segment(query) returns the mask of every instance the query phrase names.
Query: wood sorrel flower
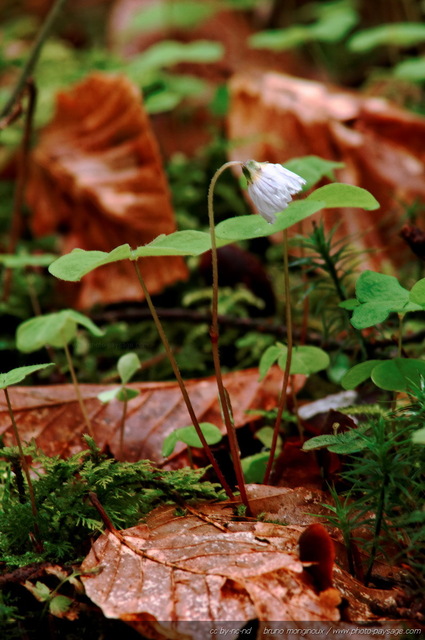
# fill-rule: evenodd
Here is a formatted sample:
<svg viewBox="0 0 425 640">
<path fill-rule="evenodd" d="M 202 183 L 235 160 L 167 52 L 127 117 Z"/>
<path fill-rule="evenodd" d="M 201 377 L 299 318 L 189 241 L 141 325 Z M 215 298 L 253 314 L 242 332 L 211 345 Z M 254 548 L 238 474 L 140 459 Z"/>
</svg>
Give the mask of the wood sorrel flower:
<svg viewBox="0 0 425 640">
<path fill-rule="evenodd" d="M 242 165 L 242 170 L 248 182 L 248 192 L 256 207 L 261 215 L 270 225 L 276 221 L 276 213 L 281 211 L 286 208 L 292 199 L 292 195 L 298 193 L 306 182 L 303 178 L 279 165 L 266 162 L 259 163 L 254 160 L 249 160 Z"/>
</svg>

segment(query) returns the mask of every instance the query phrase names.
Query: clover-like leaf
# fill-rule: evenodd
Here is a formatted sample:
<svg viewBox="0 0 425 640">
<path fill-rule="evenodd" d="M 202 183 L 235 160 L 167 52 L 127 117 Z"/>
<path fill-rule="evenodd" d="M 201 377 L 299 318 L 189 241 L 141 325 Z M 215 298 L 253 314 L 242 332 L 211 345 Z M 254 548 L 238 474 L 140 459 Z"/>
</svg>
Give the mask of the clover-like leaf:
<svg viewBox="0 0 425 640">
<path fill-rule="evenodd" d="M 419 388 L 425 377 L 425 361 L 416 359 L 398 358 L 382 362 L 374 368 L 371 374 L 372 381 L 380 388 L 389 391 L 408 392 L 414 392 L 415 388 Z"/>
<path fill-rule="evenodd" d="M 346 207 L 350 207 L 361 208 L 367 210 L 373 210 L 379 208 L 379 203 L 369 191 L 360 187 L 348 184 L 340 183 L 333 183 L 319 188 L 310 194 L 307 198 L 307 200 L 321 201 L 324 202 L 323 208 Z"/>
<path fill-rule="evenodd" d="M 55 363 L 45 363 L 43 364 L 31 365 L 19 367 L 13 369 L 6 373 L 0 373 L 0 389 L 4 389 L 8 387 L 16 384 L 22 381 L 29 375 L 35 372 L 46 368 L 53 365 Z"/>
<path fill-rule="evenodd" d="M 137 370 L 140 369 L 141 364 L 137 354 L 131 352 L 126 354 L 125 354 L 119 358 L 117 365 L 118 372 L 120 376 L 121 380 L 124 385 L 129 381 Z"/>
<path fill-rule="evenodd" d="M 349 369 L 341 379 L 341 384 L 343 388 L 349 390 L 353 389 L 371 377 L 372 372 L 375 367 L 383 362 L 382 360 L 369 360 L 364 362 L 360 363 Z"/>
<path fill-rule="evenodd" d="M 296 374 L 310 375 L 328 367 L 330 363 L 329 355 L 319 347 L 302 345 L 294 347 L 292 353 L 291 366 L 290 371 L 291 375 Z M 281 353 L 278 359 L 278 363 L 281 369 L 285 369 L 287 354 L 287 347 L 283 346 Z"/>
<path fill-rule="evenodd" d="M 76 335 L 77 327 L 78 323 L 88 329 L 93 335 L 100 336 L 104 333 L 88 318 L 82 314 L 72 309 L 66 309 L 61 311 L 36 317 L 26 321 L 19 325 L 16 335 L 16 343 L 19 350 L 26 353 L 35 351 L 47 345 L 61 348 L 68 344 Z"/>
<path fill-rule="evenodd" d="M 162 455 L 167 458 L 173 451 L 178 441 L 179 442 L 183 442 L 189 446 L 202 448 L 202 443 L 193 425 L 176 429 L 167 436 L 164 440 L 162 450 Z M 205 438 L 208 444 L 212 445 L 220 442 L 223 436 L 216 425 L 209 423 L 200 423 L 200 427 Z"/>
<path fill-rule="evenodd" d="M 422 310 L 422 307 L 415 303 L 410 301 L 409 295 L 409 291 L 403 287 L 395 277 L 367 270 L 362 273 L 358 279 L 356 285 L 356 296 L 360 304 L 354 308 L 351 322 L 356 329 L 363 329 L 385 321 L 391 312 L 396 312 L 402 314 L 412 311 Z"/>
</svg>

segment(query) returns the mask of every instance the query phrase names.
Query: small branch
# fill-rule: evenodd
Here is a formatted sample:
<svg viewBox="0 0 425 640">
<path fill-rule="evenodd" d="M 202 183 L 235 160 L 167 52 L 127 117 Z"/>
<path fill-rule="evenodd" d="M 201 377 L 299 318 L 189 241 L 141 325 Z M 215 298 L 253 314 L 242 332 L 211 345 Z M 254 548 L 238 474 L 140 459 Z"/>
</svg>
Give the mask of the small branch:
<svg viewBox="0 0 425 640">
<path fill-rule="evenodd" d="M 66 0 L 56 0 L 46 18 L 34 43 L 26 63 L 23 68 L 19 78 L 9 99 L 0 113 L 0 119 L 6 118 L 14 108 L 16 103 L 20 98 L 28 79 L 32 74 L 39 57 L 42 48 L 49 35 L 55 21 Z"/>
</svg>

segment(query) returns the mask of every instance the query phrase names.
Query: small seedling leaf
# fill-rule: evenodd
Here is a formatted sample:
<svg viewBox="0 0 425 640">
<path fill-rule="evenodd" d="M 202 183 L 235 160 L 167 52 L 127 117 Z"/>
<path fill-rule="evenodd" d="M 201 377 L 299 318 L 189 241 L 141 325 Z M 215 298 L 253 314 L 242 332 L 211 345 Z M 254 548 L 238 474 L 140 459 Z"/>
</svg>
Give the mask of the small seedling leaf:
<svg viewBox="0 0 425 640">
<path fill-rule="evenodd" d="M 23 352 L 30 352 L 38 350 L 47 345 L 58 348 L 62 348 L 72 340 L 76 336 L 77 324 L 82 325 L 95 335 L 100 336 L 104 334 L 91 320 L 82 314 L 71 309 L 66 309 L 59 312 L 36 317 L 24 322 L 17 328 L 16 339 L 17 348 Z"/>
<path fill-rule="evenodd" d="M 102 403 L 106 404 L 110 402 L 111 400 L 116 399 L 121 387 L 115 387 L 117 388 L 110 389 L 102 392 L 97 395 L 97 397 Z"/>
<path fill-rule="evenodd" d="M 122 383 L 125 384 L 129 381 L 138 369 L 140 369 L 141 364 L 137 354 L 131 352 L 126 354 L 125 354 L 119 358 L 117 365 L 118 372 L 120 376 Z"/>
<path fill-rule="evenodd" d="M 194 425 L 189 426 L 176 429 L 167 436 L 163 442 L 162 453 L 164 457 L 170 456 L 178 442 L 182 442 L 189 446 L 201 448 L 202 446 L 201 440 L 197 434 Z M 200 427 L 208 444 L 211 445 L 215 444 L 221 441 L 222 435 L 220 431 L 216 425 L 209 423 L 200 423 Z"/>
<path fill-rule="evenodd" d="M 319 188 L 310 194 L 306 200 L 319 201 L 324 201 L 323 208 L 346 207 L 350 207 L 361 208 L 367 210 L 375 210 L 380 206 L 377 200 L 373 197 L 371 193 L 365 189 L 353 185 L 341 183 L 333 183 Z"/>
<path fill-rule="evenodd" d="M 49 603 L 49 609 L 50 613 L 56 617 L 62 618 L 65 617 L 73 603 L 72 599 L 66 596 L 60 595 L 55 595 Z"/>
<path fill-rule="evenodd" d="M 416 359 L 396 358 L 395 359 L 382 362 L 373 369 L 371 376 L 372 380 L 379 388 L 390 391 L 409 392 L 420 386 L 422 381 L 425 377 L 425 361 Z"/>
<path fill-rule="evenodd" d="M 408 47 L 414 46 L 425 41 L 425 25 L 416 22 L 408 23 L 410 22 L 385 24 L 356 33 L 348 42 L 348 48 L 354 52 L 367 52 L 377 47 L 385 45 L 393 46 Z"/>
<path fill-rule="evenodd" d="M 358 364 L 353 367 L 342 377 L 341 381 L 341 385 L 344 389 L 348 390 L 355 389 L 359 385 L 371 377 L 372 372 L 375 367 L 383 362 L 382 360 L 370 360 Z"/>
<path fill-rule="evenodd" d="M 359 428 L 337 434 L 326 434 L 314 437 L 304 443 L 302 449 L 307 451 L 325 448 L 334 453 L 345 455 L 357 452 L 365 448 L 366 444 L 361 435 L 366 428 Z"/>
<path fill-rule="evenodd" d="M 8 387 L 18 383 L 25 379 L 27 376 L 35 372 L 46 368 L 53 365 L 55 363 L 45 363 L 43 364 L 24 366 L 13 369 L 9 372 L 0 374 L 0 389 L 4 389 Z"/>
<path fill-rule="evenodd" d="M 252 455 L 242 459 L 241 464 L 245 480 L 248 483 L 254 483 L 261 484 L 263 481 L 270 453 L 268 451 L 264 451 Z"/>
<path fill-rule="evenodd" d="M 296 374 L 310 375 L 328 367 L 330 363 L 329 355 L 324 351 L 318 347 L 312 346 L 303 346 L 295 346 L 292 353 L 291 366 L 290 371 L 291 375 Z M 278 363 L 281 369 L 285 369 L 287 354 L 287 347 L 285 346 L 282 350 L 280 357 L 279 355 Z"/>
<path fill-rule="evenodd" d="M 127 402 L 136 397 L 140 395 L 140 391 L 139 390 L 126 387 L 121 387 L 118 392 L 116 396 L 117 400 L 121 401 L 122 402 Z"/>
<path fill-rule="evenodd" d="M 265 350 L 260 359 L 259 366 L 259 381 L 263 380 L 270 368 L 277 360 L 279 356 L 282 352 L 283 345 L 275 344 L 277 345 L 271 345 Z"/>
</svg>

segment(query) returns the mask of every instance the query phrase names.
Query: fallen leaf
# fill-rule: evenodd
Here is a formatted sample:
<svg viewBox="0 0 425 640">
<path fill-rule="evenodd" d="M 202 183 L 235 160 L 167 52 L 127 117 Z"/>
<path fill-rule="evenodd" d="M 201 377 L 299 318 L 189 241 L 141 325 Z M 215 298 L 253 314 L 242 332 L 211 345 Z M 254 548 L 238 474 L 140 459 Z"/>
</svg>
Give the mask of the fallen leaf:
<svg viewBox="0 0 425 640">
<path fill-rule="evenodd" d="M 43 387 L 12 387 L 9 392 L 21 437 L 25 441 L 35 440 L 36 444 L 48 455 L 70 456 L 86 447 L 81 435 L 87 431 L 72 385 L 51 385 Z M 129 401 L 124 434 L 124 459 L 130 461 L 149 459 L 156 462 L 164 462 L 161 453 L 163 441 L 173 430 L 190 424 L 190 420 L 177 383 L 134 383 L 126 386 L 140 391 L 140 395 Z M 239 427 L 255 419 L 254 415 L 245 413 L 250 409 L 269 409 L 276 406 L 283 373 L 275 367 L 260 384 L 258 368 L 226 374 L 224 382 L 233 403 L 235 424 Z M 87 385 L 80 387 L 98 446 L 109 448 L 118 458 L 120 429 L 123 406 L 117 399 L 105 405 L 96 397 L 100 393 L 113 387 L 109 385 Z M 186 381 L 187 389 L 199 421 L 214 423 L 225 433 L 218 400 L 216 378 Z M 5 399 L 0 396 L 0 432 L 7 446 L 13 442 L 11 424 Z M 182 466 L 177 459 L 178 453 L 186 450 L 186 445 L 178 443 L 171 459 L 174 466 Z M 295 376 L 297 389 L 301 388 L 305 378 L 301 376 Z"/>
<path fill-rule="evenodd" d="M 134 247 L 148 243 L 161 234 L 169 234 L 176 228 L 165 176 L 161 165 L 158 147 L 142 103 L 139 89 L 123 76 L 95 73 L 70 89 L 58 94 L 56 112 L 52 122 L 41 132 L 39 142 L 32 155 L 31 175 L 27 191 L 28 203 L 33 212 L 32 225 L 35 234 L 39 236 L 55 233 L 60 233 L 62 253 L 67 253 L 76 247 L 89 250 L 109 251 L 119 245 L 128 243 Z M 125 260 L 91 273 L 79 284 L 66 286 L 76 296 L 75 305 L 79 308 L 127 300 L 141 300 L 143 296 L 132 265 Z M 187 277 L 186 266 L 181 257 L 155 257 L 142 260 L 140 266 L 150 293 L 158 293 L 167 286 Z"/>
<path fill-rule="evenodd" d="M 383 99 L 366 97 L 316 82 L 274 73 L 258 74 L 236 74 L 230 82 L 231 104 L 228 120 L 228 135 L 233 144 L 230 159 L 243 161 L 254 157 L 257 161 L 284 162 L 294 157 L 313 155 L 345 163 L 345 167 L 335 171 L 339 181 L 356 185 L 370 190 L 381 206 L 380 210 L 372 212 L 349 209 L 334 209 L 315 215 L 323 218 L 327 229 L 339 223 L 335 238 L 347 240 L 357 248 L 379 250 L 363 257 L 361 268 L 379 268 L 383 259 L 400 262 L 408 255 L 398 235 L 400 224 L 407 206 L 425 198 L 425 154 L 422 142 L 425 137 L 425 118 L 403 110 Z"/>
<path fill-rule="evenodd" d="M 233 621 L 237 630 L 250 620 L 339 620 L 338 597 L 327 599 L 316 593 L 296 553 L 299 528 L 259 522 L 232 522 L 232 510 L 225 515 L 223 505 L 208 505 L 209 518 L 217 516 L 221 524 L 227 522 L 227 531 L 223 531 L 193 515 L 181 517 L 175 516 L 173 507 L 160 508 L 152 513 L 145 524 L 123 531 L 108 532 L 97 540 L 81 567 L 83 572 L 99 570 L 82 578 L 88 597 L 99 606 L 107 617 L 124 619 L 137 628 L 137 622 L 142 622 L 144 633 L 152 624 L 153 630 L 162 632 L 164 637 L 178 637 L 193 638 L 193 622 L 208 621 Z M 166 635 L 171 630 L 176 636 Z"/>
</svg>

